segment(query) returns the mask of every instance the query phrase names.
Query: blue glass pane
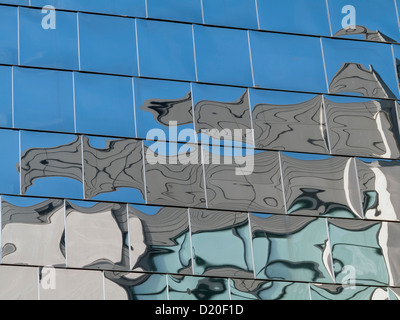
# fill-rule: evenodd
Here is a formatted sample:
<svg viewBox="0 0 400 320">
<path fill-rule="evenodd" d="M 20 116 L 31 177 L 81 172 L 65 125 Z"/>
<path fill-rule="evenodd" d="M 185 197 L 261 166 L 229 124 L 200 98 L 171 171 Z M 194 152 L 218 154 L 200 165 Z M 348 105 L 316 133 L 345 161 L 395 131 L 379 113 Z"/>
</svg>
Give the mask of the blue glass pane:
<svg viewBox="0 0 400 320">
<path fill-rule="evenodd" d="M 198 80 L 204 82 L 249 86 L 253 84 L 249 50 L 247 32 L 242 30 L 234 30 L 230 29 L 195 26 L 194 28 L 197 66 L 198 74 Z"/>
<path fill-rule="evenodd" d="M 168 20 L 184 21 L 187 22 L 202 23 L 202 11 L 201 0 L 147 0 L 148 17 L 152 18 L 156 18 Z"/>
<path fill-rule="evenodd" d="M 186 142 L 190 141 L 195 142 L 192 108 L 191 88 L 189 83 L 166 81 L 142 79 L 135 79 L 134 85 L 135 91 L 135 99 L 136 119 L 138 134 L 138 138 L 145 138 L 149 140 L 157 139 L 162 140 Z"/>
<path fill-rule="evenodd" d="M 7 64 L 18 64 L 18 25 L 17 8 L 12 7 L 0 6 L 0 62 Z"/>
<path fill-rule="evenodd" d="M 146 11 L 145 0 L 95 0 L 97 1 L 89 0 L 31 0 L 32 6 L 41 7 L 48 5 L 52 5 L 58 9 L 67 9 L 71 10 L 92 12 L 113 14 L 120 15 L 125 15 L 139 17 L 146 17 Z"/>
<path fill-rule="evenodd" d="M 206 24 L 237 27 L 254 29 L 258 29 L 256 5 L 255 0 L 203 0 L 204 12 L 204 19 Z"/>
<path fill-rule="evenodd" d="M 396 12 L 395 0 L 365 0 L 361 2 L 356 0 L 328 0 L 333 36 L 384 42 L 400 42 L 400 35 Z M 354 22 L 349 18 L 354 9 L 355 18 Z"/>
<path fill-rule="evenodd" d="M 269 88 L 299 91 L 318 92 L 324 92 L 327 90 L 326 85 L 323 61 L 321 50 L 320 38 L 255 32 L 250 31 L 250 37 L 254 70 L 255 86 Z"/>
<path fill-rule="evenodd" d="M 76 112 L 77 132 L 84 133 L 118 136 L 135 137 L 133 97 L 132 79 L 123 77 L 100 75 L 79 73 L 75 73 L 76 107 Z"/>
<path fill-rule="evenodd" d="M 185 80 L 196 80 L 194 56 L 192 32 L 192 25 L 153 21 L 137 20 L 140 74 L 142 76 L 161 78 Z"/>
<path fill-rule="evenodd" d="M 0 66 L 0 127 L 12 127 L 12 68 L 10 67 Z"/>
<path fill-rule="evenodd" d="M 258 1 L 258 8 L 260 23 L 260 29 L 265 30 L 294 33 L 321 35 L 330 36 L 330 31 L 328 15 L 325 1 L 305 0 L 292 0 L 264 1 Z"/>
<path fill-rule="evenodd" d="M 66 72 L 47 70 L 14 68 L 14 103 L 15 125 L 18 128 L 54 131 L 74 132 L 74 113 L 73 90 L 73 76 L 71 72 Z"/>
<path fill-rule="evenodd" d="M 29 0 L 0 0 L 0 3 L 8 4 L 23 5 L 29 5 Z"/>
<path fill-rule="evenodd" d="M 387 98 L 394 98 L 398 95 L 396 75 L 392 55 L 391 46 L 387 44 L 333 39 L 322 39 L 323 46 L 326 64 L 327 75 L 329 86 L 329 92 L 337 94 L 342 93 L 368 97 Z"/>
<path fill-rule="evenodd" d="M 19 161 L 19 133 L 16 131 L 4 130 L 0 130 L 0 142 L 3 148 L 0 164 L 0 192 L 8 194 L 19 194 L 20 192 Z"/>
<path fill-rule="evenodd" d="M 83 197 L 82 172 L 82 161 L 81 140 L 79 136 L 72 135 L 21 131 L 21 190 L 22 194 L 30 195 L 82 199 Z"/>
<path fill-rule="evenodd" d="M 81 70 L 130 75 L 137 75 L 136 43 L 135 30 L 135 23 L 134 19 L 88 14 L 79 14 L 79 25 Z"/>
<path fill-rule="evenodd" d="M 44 13 L 40 10 L 24 8 L 20 8 L 20 60 L 23 65 L 68 69 L 78 69 L 79 65 L 78 58 L 77 14 L 68 12 L 56 12 L 56 29 L 44 29 L 42 26 L 42 19 L 49 13 Z"/>
</svg>

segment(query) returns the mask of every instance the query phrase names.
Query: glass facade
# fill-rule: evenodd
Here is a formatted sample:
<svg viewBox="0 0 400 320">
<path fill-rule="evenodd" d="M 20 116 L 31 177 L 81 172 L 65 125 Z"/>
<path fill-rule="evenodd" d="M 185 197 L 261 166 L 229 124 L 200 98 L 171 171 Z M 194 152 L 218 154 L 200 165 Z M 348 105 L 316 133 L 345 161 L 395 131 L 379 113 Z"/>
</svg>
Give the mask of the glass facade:
<svg viewBox="0 0 400 320">
<path fill-rule="evenodd" d="M 3 147 L 0 162 L 1 255 L 0 272 L 0 299 L 179 300 L 400 300 L 400 149 L 400 20 L 400 0 L 278 0 L 0 0 L 0 142 Z"/>
</svg>

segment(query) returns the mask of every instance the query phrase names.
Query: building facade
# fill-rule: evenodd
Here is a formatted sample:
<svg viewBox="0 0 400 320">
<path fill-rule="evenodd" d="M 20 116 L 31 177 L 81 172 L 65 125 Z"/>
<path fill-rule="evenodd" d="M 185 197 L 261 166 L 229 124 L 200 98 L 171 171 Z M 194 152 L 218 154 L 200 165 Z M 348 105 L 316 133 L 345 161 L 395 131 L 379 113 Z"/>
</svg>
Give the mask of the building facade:
<svg viewBox="0 0 400 320">
<path fill-rule="evenodd" d="M 399 117 L 400 25 L 398 0 L 111 0 L 0 0 L 0 140 L 4 146 L 0 160 L 1 232 L 0 299 L 255 300 L 383 299 L 400 299 L 400 144 Z"/>
</svg>

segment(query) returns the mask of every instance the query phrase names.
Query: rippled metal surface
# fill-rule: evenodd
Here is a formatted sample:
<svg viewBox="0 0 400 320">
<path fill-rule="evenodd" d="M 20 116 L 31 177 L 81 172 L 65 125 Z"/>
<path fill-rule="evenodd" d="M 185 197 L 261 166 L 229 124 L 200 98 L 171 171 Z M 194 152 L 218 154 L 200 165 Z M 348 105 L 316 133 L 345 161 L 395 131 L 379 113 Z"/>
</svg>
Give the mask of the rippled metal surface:
<svg viewBox="0 0 400 320">
<path fill-rule="evenodd" d="M 351 287 L 344 287 L 341 285 L 317 284 L 311 284 L 310 293 L 312 300 L 389 300 L 388 290 L 387 288 L 355 286 Z"/>
<path fill-rule="evenodd" d="M 369 157 L 390 158 L 396 158 L 400 157 L 400 139 L 397 110 L 398 106 L 397 102 L 386 100 L 371 100 L 352 98 L 330 97 L 325 99 L 326 107 L 327 123 L 329 130 L 329 136 L 332 152 L 336 154 L 365 156 Z"/>
<path fill-rule="evenodd" d="M 129 258 L 128 227 L 126 205 L 120 204 L 96 203 L 91 203 L 76 201 L 66 201 L 66 247 L 68 255 L 68 266 L 78 268 L 117 270 L 129 270 Z"/>
<path fill-rule="evenodd" d="M 351 277 L 357 284 L 372 285 L 387 285 L 392 282 L 394 274 L 390 269 L 390 260 L 395 259 L 399 255 L 390 249 L 390 243 L 394 241 L 393 237 L 397 238 L 388 225 L 384 223 L 365 221 L 330 219 L 328 221 L 329 236 L 332 248 L 332 253 L 336 282 L 341 283 Z"/>
<path fill-rule="evenodd" d="M 58 200 L 30 199 L 15 197 L 2 197 L 1 202 L 2 232 L 1 231 L 2 253 L 2 263 L 13 264 L 66 266 L 66 259 L 64 213 L 64 200 Z"/>
<path fill-rule="evenodd" d="M 265 149 L 286 150 L 304 152 L 329 153 L 329 147 L 327 141 L 324 108 L 322 96 L 311 96 L 303 94 L 284 93 L 256 90 L 251 90 L 251 101 L 253 106 L 252 113 L 255 139 L 257 148 Z M 291 101 L 288 105 L 279 101 Z M 277 102 L 272 104 L 268 101 Z"/>
<path fill-rule="evenodd" d="M 357 218 L 362 218 L 361 200 L 359 194 L 358 182 L 354 159 L 350 158 L 288 153 L 281 153 L 282 165 L 282 170 L 287 208 L 289 214 L 314 215 Z"/>
<path fill-rule="evenodd" d="M 119 272 L 111 271 L 105 271 L 104 274 L 105 281 L 104 282 L 105 300 L 166 300 L 168 299 L 166 275 Z"/>
<path fill-rule="evenodd" d="M 48 279 L 43 272 L 44 268 L 40 268 L 39 275 L 39 284 L 40 300 L 89 300 L 87 301 L 96 300 L 104 300 L 103 287 L 103 275 L 101 271 L 76 270 L 68 269 L 58 269 L 54 270 L 56 284 L 52 287 L 47 288 L 48 284 L 47 283 Z"/>
<path fill-rule="evenodd" d="M 144 203 L 145 196 L 144 183 L 143 162 L 142 145 L 141 141 L 126 139 L 120 140 L 92 137 L 83 136 L 83 153 L 85 188 L 85 199 L 93 199 Z"/>
<path fill-rule="evenodd" d="M 20 300 L 38 300 L 38 268 L 32 268 L 13 266 L 0 266 L 0 281 L 1 285 L 0 296 L 0 300 L 4 301 L 7 300 L 11 301 Z"/>
<path fill-rule="evenodd" d="M 134 271 L 157 272 L 188 274 L 192 274 L 191 242 L 190 237 L 188 217 L 188 210 L 180 208 L 165 208 L 142 206 L 133 206 L 129 205 L 128 207 L 130 236 L 129 243 L 131 259 L 131 269 Z"/>
<path fill-rule="evenodd" d="M 309 282 L 313 281 L 333 283 L 333 276 L 332 261 L 331 252 L 325 219 L 311 218 L 307 217 L 272 215 L 250 214 L 250 223 L 252 232 L 256 277 L 260 279 L 271 279 L 291 281 L 305 281 Z"/>
<path fill-rule="evenodd" d="M 230 279 L 231 296 L 232 300 L 310 300 L 309 284 L 303 283 L 295 283 L 285 282 L 252 280 L 234 279 Z"/>
<path fill-rule="evenodd" d="M 400 173 L 400 161 L 387 161 L 375 159 L 356 159 L 359 180 L 363 203 L 364 216 L 369 219 L 380 220 L 391 220 L 396 221 L 400 220 L 400 185 L 399 181 Z"/>
<path fill-rule="evenodd" d="M 162 144 L 162 149 L 157 150 L 157 144 L 148 143 L 144 145 L 145 161 L 145 167 L 147 194 L 147 200 L 149 204 L 178 206 L 199 207 L 205 207 L 206 203 L 204 187 L 203 168 L 201 158 L 201 153 L 199 147 L 195 145 L 184 147 L 180 144 L 175 144 L 170 142 L 166 145 Z M 190 156 L 185 155 L 190 149 Z M 185 147 L 185 152 L 180 149 Z M 170 153 L 171 147 L 174 151 Z M 178 158 L 184 161 L 178 161 Z"/>
<path fill-rule="evenodd" d="M 194 274 L 208 276 L 233 277 L 254 278 L 250 232 L 247 213 L 190 210 L 190 215 L 192 238 L 194 266 Z"/>
<path fill-rule="evenodd" d="M 228 164 L 221 162 L 221 164 L 205 164 L 205 177 L 206 181 L 208 206 L 212 209 L 219 209 L 249 211 L 273 213 L 284 213 L 284 205 L 279 160 L 279 156 L 277 152 L 251 152 L 250 154 L 244 155 L 242 160 L 249 162 L 252 165 L 247 167 L 236 164 Z M 204 150 L 204 159 L 211 159 L 215 156 L 225 156 L 223 152 L 219 155 L 210 148 Z M 242 173 L 246 175 L 237 174 L 237 170 Z M 233 154 L 237 154 L 237 150 L 233 150 Z"/>
<path fill-rule="evenodd" d="M 173 275 L 169 275 L 168 280 L 169 296 L 170 300 L 229 300 L 229 293 L 228 280 L 221 278 L 210 278 L 194 277 Z"/>
</svg>

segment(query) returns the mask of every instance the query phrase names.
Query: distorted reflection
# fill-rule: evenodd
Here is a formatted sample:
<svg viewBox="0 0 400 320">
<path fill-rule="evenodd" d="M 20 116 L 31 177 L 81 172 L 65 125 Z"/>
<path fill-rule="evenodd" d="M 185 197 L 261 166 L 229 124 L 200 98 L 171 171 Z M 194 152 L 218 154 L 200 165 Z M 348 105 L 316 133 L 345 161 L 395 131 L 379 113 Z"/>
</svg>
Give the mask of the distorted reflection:
<svg viewBox="0 0 400 320">
<path fill-rule="evenodd" d="M 400 289 L 398 288 L 390 288 L 388 289 L 389 295 L 389 299 L 395 301 L 399 301 L 400 299 Z"/>
<path fill-rule="evenodd" d="M 66 244 L 68 255 L 68 266 L 73 267 L 81 268 L 117 270 L 129 270 L 128 226 L 127 219 L 126 205 L 119 204 L 80 202 L 82 201 L 67 201 L 66 206 L 66 236 L 67 240 Z"/>
<path fill-rule="evenodd" d="M 356 159 L 359 180 L 363 203 L 364 214 L 367 219 L 384 220 L 389 220 L 396 221 L 400 220 L 400 161 L 387 161 L 375 159 Z"/>
<path fill-rule="evenodd" d="M 361 36 L 366 40 L 370 41 L 385 42 L 395 43 L 396 41 L 393 39 L 384 34 L 380 31 L 379 30 L 375 31 L 373 31 L 364 26 L 358 25 L 350 28 L 344 28 L 340 30 L 334 34 L 335 37 L 346 36 Z"/>
<path fill-rule="evenodd" d="M 336 282 L 341 283 L 352 279 L 356 284 L 371 285 L 388 285 L 392 280 L 393 276 L 390 271 L 389 257 L 395 260 L 395 256 L 390 257 L 392 250 L 389 250 L 388 241 L 392 241 L 393 233 L 390 234 L 386 224 L 376 222 L 339 219 L 328 219 L 329 238 L 331 242 L 333 263 L 335 274 Z"/>
<path fill-rule="evenodd" d="M 388 289 L 386 288 L 371 287 L 361 286 L 345 287 L 342 285 L 316 284 L 311 284 L 310 292 L 311 296 L 311 300 L 389 300 Z"/>
<path fill-rule="evenodd" d="M 194 265 L 194 271 L 195 275 L 254 278 L 253 268 L 250 233 L 247 213 L 225 212 L 190 210 L 190 214 L 192 238 Z"/>
<path fill-rule="evenodd" d="M 329 153 L 329 148 L 327 140 L 323 100 L 322 96 L 312 96 L 305 94 L 275 92 L 260 90 L 251 90 L 252 113 L 255 139 L 257 148 L 265 149 L 264 148 L 280 150 L 286 150 L 304 152 Z"/>
<path fill-rule="evenodd" d="M 179 208 L 164 208 L 145 206 L 134 206 L 128 205 L 129 219 L 131 267 L 132 271 L 158 272 L 188 274 L 192 274 L 191 248 L 188 218 L 188 210 Z"/>
<path fill-rule="evenodd" d="M 168 300 L 166 275 L 119 272 L 105 271 L 104 274 L 105 279 L 104 283 L 105 295 L 106 300 Z"/>
<path fill-rule="evenodd" d="M 333 273 L 331 259 L 331 251 L 329 243 L 325 219 L 293 216 L 250 214 L 250 221 L 252 232 L 256 277 L 261 278 L 291 281 L 315 281 L 333 283 Z"/>
<path fill-rule="evenodd" d="M 229 300 L 229 295 L 228 280 L 220 278 L 211 278 L 193 277 L 174 275 L 169 275 L 168 280 L 169 296 L 170 300 Z"/>
<path fill-rule="evenodd" d="M 327 124 L 329 128 L 329 138 L 332 152 L 338 154 L 385 158 L 396 158 L 400 157 L 400 147 L 399 143 L 400 139 L 397 112 L 397 102 L 386 100 L 369 100 L 365 99 L 336 97 L 332 96 L 325 100 L 326 106 Z"/>
<path fill-rule="evenodd" d="M 284 153 L 281 155 L 282 163 L 282 172 L 284 181 L 287 210 L 289 214 L 298 214 L 328 216 L 357 218 L 362 218 L 362 211 L 355 165 L 354 158 L 321 156 L 308 154 Z"/>
<path fill-rule="evenodd" d="M 142 143 L 139 141 L 128 139 L 119 140 L 95 137 L 91 137 L 83 136 L 83 155 L 84 167 L 85 189 L 85 199 L 92 199 L 144 203 L 145 192 L 144 187 Z"/>
<path fill-rule="evenodd" d="M 230 279 L 231 296 L 233 300 L 310 300 L 309 285 L 305 283 L 276 282 L 272 281 L 248 280 L 238 279 Z"/>
<path fill-rule="evenodd" d="M 222 148 L 220 149 L 203 147 L 205 174 L 206 181 L 208 206 L 213 209 L 220 209 L 261 212 L 276 213 L 284 213 L 284 204 L 279 160 L 279 156 L 277 152 L 263 151 L 258 151 L 254 152 L 248 149 L 233 148 L 233 150 Z M 232 160 L 229 164 L 225 157 Z M 220 162 L 221 158 L 225 159 Z"/>
<path fill-rule="evenodd" d="M 2 243 L 2 263 L 13 264 L 65 266 L 66 262 L 64 214 L 64 200 L 48 200 L 31 198 L 11 197 L 2 197 L 1 203 L 2 215 L 1 213 L 2 223 L 1 241 Z"/>
</svg>

